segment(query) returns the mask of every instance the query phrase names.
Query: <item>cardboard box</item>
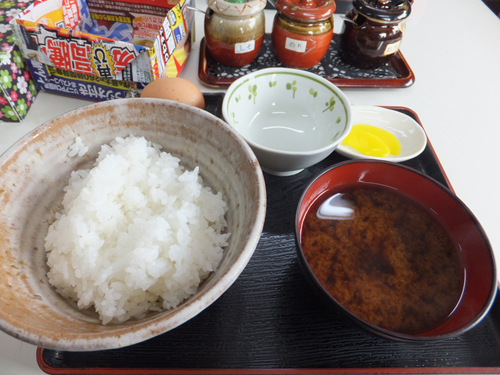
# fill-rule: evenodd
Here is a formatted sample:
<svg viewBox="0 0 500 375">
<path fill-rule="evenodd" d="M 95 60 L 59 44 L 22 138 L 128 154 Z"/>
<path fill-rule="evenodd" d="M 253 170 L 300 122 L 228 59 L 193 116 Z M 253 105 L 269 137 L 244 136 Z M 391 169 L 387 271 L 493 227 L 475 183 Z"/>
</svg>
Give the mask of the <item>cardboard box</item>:
<svg viewBox="0 0 500 375">
<path fill-rule="evenodd" d="M 1 47 L 0 56 L 0 122 L 20 122 L 25 118 L 36 97 L 38 90 L 19 48 L 15 43 L 12 28 L 10 21 L 20 12 L 26 8 L 28 3 L 20 3 L 12 1 L 0 1 L 0 43 Z"/>
<path fill-rule="evenodd" d="M 190 52 L 191 42 L 190 36 L 194 21 L 193 10 L 189 8 L 192 0 L 75 0 L 38 0 L 16 17 L 14 30 L 16 38 L 19 42 L 31 72 L 41 90 L 90 100 L 99 101 L 132 96 L 152 81 L 167 76 L 178 76 Z"/>
</svg>

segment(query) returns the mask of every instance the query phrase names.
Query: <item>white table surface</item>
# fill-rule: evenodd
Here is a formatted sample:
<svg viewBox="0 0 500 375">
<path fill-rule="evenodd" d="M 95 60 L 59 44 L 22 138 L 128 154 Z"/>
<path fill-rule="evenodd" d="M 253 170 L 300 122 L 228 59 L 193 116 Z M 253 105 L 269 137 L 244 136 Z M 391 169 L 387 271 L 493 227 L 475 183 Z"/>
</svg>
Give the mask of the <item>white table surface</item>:
<svg viewBox="0 0 500 375">
<path fill-rule="evenodd" d="M 412 13 L 407 21 L 405 35 L 401 49 L 417 80 L 411 87 L 402 89 L 344 89 L 352 105 L 380 105 L 408 107 L 417 113 L 456 193 L 470 208 L 482 224 L 497 255 L 497 263 L 500 270 L 500 50 L 500 20 L 479 0 L 415 0 Z M 0 154 L 27 132 L 56 116 L 92 102 L 41 92 L 23 123 L 0 123 Z M 36 347 L 18 340 L 0 331 L 0 374 L 42 374 L 35 357 Z M 195 83 L 204 91 L 224 91 L 206 88 L 198 79 L 199 42 L 203 36 L 203 13 L 196 12 L 196 41 L 181 76 Z M 273 15 L 271 11 L 266 14 L 267 26 L 270 30 Z M 336 15 L 335 31 L 340 33 L 341 19 Z M 206 8 L 204 0 L 196 0 L 198 8 Z"/>
</svg>

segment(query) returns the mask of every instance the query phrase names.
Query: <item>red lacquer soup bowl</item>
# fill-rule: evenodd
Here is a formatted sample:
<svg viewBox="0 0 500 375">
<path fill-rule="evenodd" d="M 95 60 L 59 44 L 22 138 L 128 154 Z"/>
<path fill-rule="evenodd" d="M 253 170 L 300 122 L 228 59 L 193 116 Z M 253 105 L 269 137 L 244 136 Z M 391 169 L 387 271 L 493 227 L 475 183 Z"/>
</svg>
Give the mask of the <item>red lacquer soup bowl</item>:
<svg viewBox="0 0 500 375">
<path fill-rule="evenodd" d="M 334 165 L 315 178 L 305 190 L 299 202 L 296 217 L 296 236 L 299 262 L 308 281 L 321 296 L 369 331 L 390 339 L 409 341 L 421 341 L 441 339 L 461 334 L 477 325 L 489 311 L 498 289 L 494 256 L 491 246 L 479 222 L 467 206 L 448 188 L 424 174 L 400 164 L 368 160 L 355 160 Z"/>
</svg>

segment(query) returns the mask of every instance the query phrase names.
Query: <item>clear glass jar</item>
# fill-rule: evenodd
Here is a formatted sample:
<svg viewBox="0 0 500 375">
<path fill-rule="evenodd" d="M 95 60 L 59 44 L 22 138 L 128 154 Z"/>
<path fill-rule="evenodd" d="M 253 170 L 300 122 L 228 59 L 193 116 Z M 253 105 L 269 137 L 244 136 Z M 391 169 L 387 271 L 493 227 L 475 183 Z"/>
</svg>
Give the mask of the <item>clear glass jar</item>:
<svg viewBox="0 0 500 375">
<path fill-rule="evenodd" d="M 333 31 L 334 21 L 332 16 L 336 8 L 336 3 L 332 0 L 278 0 L 276 4 L 277 11 L 274 20 L 272 32 L 272 40 L 274 52 L 278 60 L 288 67 L 297 68 L 309 68 L 314 66 L 319 63 L 326 53 L 330 45 L 333 35 Z"/>
<path fill-rule="evenodd" d="M 209 0 L 204 22 L 205 41 L 209 52 L 214 59 L 221 64 L 227 66 L 238 67 L 250 64 L 257 56 L 263 43 L 265 32 L 265 16 L 263 11 L 266 5 L 267 0 L 248 0 L 238 3 L 222 0 Z"/>
<path fill-rule="evenodd" d="M 340 48 L 342 57 L 352 65 L 362 68 L 377 68 L 386 63 L 398 52 L 403 38 L 405 20 L 411 14 L 411 3 L 407 0 L 353 0 L 353 8 L 346 13 L 341 34 L 341 43 Z"/>
</svg>

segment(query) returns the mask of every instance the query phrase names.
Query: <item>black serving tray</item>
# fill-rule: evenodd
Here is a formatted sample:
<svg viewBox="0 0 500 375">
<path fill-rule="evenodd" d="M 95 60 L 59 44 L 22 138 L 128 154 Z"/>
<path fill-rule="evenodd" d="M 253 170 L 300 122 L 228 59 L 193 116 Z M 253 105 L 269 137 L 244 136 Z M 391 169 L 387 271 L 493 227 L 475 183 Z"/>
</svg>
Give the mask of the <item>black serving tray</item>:
<svg viewBox="0 0 500 375">
<path fill-rule="evenodd" d="M 262 374 L 415 373 L 500 373 L 500 302 L 498 297 L 490 312 L 478 326 L 458 337 L 430 343 L 407 343 L 392 341 L 371 334 L 356 325 L 339 311 L 322 304 L 312 291 L 301 273 L 296 255 L 294 224 L 296 207 L 303 190 L 312 178 L 330 165 L 347 160 L 336 152 L 318 164 L 290 177 L 279 177 L 265 174 L 268 197 L 267 217 L 261 239 L 251 260 L 239 278 L 218 300 L 194 318 L 173 330 L 142 343 L 116 350 L 84 352 L 69 352 L 37 348 L 37 361 L 41 369 L 50 374 Z M 422 155 L 402 163 L 423 172 L 450 188 L 449 182 L 429 142 Z M 207 110 L 221 117 L 222 94 L 206 94 Z M 390 107 L 410 116 L 419 122 L 418 116 L 410 109 Z"/>
</svg>

